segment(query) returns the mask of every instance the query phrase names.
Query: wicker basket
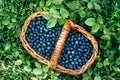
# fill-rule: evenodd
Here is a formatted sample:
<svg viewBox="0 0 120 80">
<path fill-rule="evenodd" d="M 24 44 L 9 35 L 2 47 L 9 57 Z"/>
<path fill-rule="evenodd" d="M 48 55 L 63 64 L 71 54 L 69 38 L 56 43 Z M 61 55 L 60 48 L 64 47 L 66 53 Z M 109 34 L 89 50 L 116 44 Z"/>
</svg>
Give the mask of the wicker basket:
<svg viewBox="0 0 120 80">
<path fill-rule="evenodd" d="M 30 22 L 33 18 L 41 16 L 46 13 L 48 12 L 36 12 L 31 15 L 30 16 L 25 22 L 22 28 L 22 31 L 20 35 L 20 39 L 24 48 L 30 53 L 28 54 L 30 54 L 40 62 L 44 64 L 48 65 L 49 68 L 56 70 L 60 72 L 72 75 L 76 75 L 80 74 L 84 72 L 92 65 L 96 58 L 98 51 L 98 44 L 94 37 L 95 36 L 93 36 L 89 33 L 82 27 L 78 25 L 77 25 L 70 20 L 67 20 L 63 27 L 60 35 L 58 39 L 58 41 L 55 47 L 52 55 L 50 61 L 49 61 L 43 57 L 39 55 L 35 52 L 36 51 L 32 49 L 29 44 L 26 40 L 25 34 L 28 26 Z M 86 64 L 82 66 L 79 70 L 74 70 L 68 69 L 58 64 L 58 59 L 59 57 L 65 42 L 69 33 L 71 29 L 77 30 L 78 31 L 82 33 L 86 38 L 90 40 L 90 41 L 93 46 L 93 54 L 92 54 L 90 59 L 86 62 Z"/>
</svg>

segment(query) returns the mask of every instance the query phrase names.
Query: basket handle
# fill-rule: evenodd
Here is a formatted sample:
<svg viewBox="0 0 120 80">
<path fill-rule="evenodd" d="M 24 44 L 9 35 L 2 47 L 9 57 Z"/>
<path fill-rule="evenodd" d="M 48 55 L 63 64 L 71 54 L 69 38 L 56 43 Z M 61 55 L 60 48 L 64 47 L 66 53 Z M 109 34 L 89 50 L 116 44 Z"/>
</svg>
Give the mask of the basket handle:
<svg viewBox="0 0 120 80">
<path fill-rule="evenodd" d="M 58 59 L 60 55 L 63 48 L 65 42 L 71 29 L 72 28 L 71 23 L 74 23 L 70 20 L 67 20 L 63 27 L 59 37 L 58 40 L 58 41 L 55 47 L 52 55 L 49 63 L 48 62 L 48 67 L 52 69 L 55 69 L 58 63 Z"/>
</svg>

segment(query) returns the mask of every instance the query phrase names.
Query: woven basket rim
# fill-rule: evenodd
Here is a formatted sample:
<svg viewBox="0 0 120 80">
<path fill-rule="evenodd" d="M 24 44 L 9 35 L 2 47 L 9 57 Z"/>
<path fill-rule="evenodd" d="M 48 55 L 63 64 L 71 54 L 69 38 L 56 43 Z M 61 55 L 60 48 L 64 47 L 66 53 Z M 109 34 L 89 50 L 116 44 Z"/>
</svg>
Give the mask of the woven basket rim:
<svg viewBox="0 0 120 80">
<path fill-rule="evenodd" d="M 98 51 L 98 44 L 94 37 L 95 36 L 93 36 L 89 33 L 82 27 L 74 23 L 70 20 L 66 20 L 70 22 L 69 25 L 73 26 L 72 27 L 72 29 L 74 29 L 80 32 L 90 41 L 93 46 L 93 52 L 90 59 L 85 63 L 86 64 L 82 66 L 79 70 L 75 70 L 67 69 L 64 67 L 60 65 L 56 65 L 58 66 L 54 69 L 60 72 L 66 73 L 72 75 L 76 75 L 81 74 L 87 70 L 93 63 L 95 61 Z M 49 60 L 48 60 L 41 56 L 37 54 L 34 50 L 35 49 L 32 49 L 26 39 L 25 34 L 29 24 L 32 19 L 36 17 L 42 16 L 43 14 L 50 13 L 48 12 L 38 11 L 40 12 L 36 12 L 30 15 L 26 20 L 22 28 L 22 30 L 20 36 L 20 40 L 22 43 L 23 47 L 27 50 L 30 55 L 32 55 L 32 57 L 36 58 L 38 61 L 44 64 L 48 65 L 49 64 Z"/>
</svg>

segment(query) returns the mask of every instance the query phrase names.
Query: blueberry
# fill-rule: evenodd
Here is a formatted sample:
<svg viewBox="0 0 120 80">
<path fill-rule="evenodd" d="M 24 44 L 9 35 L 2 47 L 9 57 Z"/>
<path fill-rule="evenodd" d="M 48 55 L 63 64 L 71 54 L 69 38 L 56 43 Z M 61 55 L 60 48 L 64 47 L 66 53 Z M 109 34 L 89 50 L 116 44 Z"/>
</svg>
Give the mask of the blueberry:
<svg viewBox="0 0 120 80">
<path fill-rule="evenodd" d="M 73 62 L 70 63 L 73 65 L 75 65 L 75 63 Z"/>
<path fill-rule="evenodd" d="M 65 63 L 68 63 L 70 61 L 66 60 Z"/>
<path fill-rule="evenodd" d="M 73 51 L 71 51 L 71 54 L 74 55 L 76 53 Z"/>
<path fill-rule="evenodd" d="M 72 69 L 73 66 L 69 64 L 69 68 Z"/>
<path fill-rule="evenodd" d="M 48 50 L 50 50 L 52 48 L 48 46 L 47 49 Z"/>
<path fill-rule="evenodd" d="M 81 62 L 81 59 L 78 59 L 78 62 Z"/>
<path fill-rule="evenodd" d="M 61 73 L 59 76 L 59 80 L 63 80 L 63 77 Z"/>
<path fill-rule="evenodd" d="M 78 44 L 80 42 L 76 41 L 75 44 Z"/>
<path fill-rule="evenodd" d="M 72 62 L 73 61 L 70 57 L 69 61 Z"/>
<path fill-rule="evenodd" d="M 67 67 L 68 69 L 69 65 L 68 64 L 64 64 L 66 68 Z"/>
<path fill-rule="evenodd" d="M 81 57 L 78 55 L 76 55 L 76 58 L 79 59 Z"/>
<path fill-rule="evenodd" d="M 44 46 L 42 47 L 46 47 L 46 44 L 45 43 L 41 44 Z"/>
<path fill-rule="evenodd" d="M 71 60 L 72 56 L 72 55 L 70 55 L 69 57 Z"/>
<path fill-rule="evenodd" d="M 80 45 L 80 49 L 83 49 L 85 47 L 82 45 Z"/>
<path fill-rule="evenodd" d="M 67 54 L 68 54 L 72 53 L 68 50 Z M 68 47 L 67 49 L 69 49 Z"/>
<path fill-rule="evenodd" d="M 65 57 L 63 57 L 63 60 L 65 60 Z"/>
</svg>

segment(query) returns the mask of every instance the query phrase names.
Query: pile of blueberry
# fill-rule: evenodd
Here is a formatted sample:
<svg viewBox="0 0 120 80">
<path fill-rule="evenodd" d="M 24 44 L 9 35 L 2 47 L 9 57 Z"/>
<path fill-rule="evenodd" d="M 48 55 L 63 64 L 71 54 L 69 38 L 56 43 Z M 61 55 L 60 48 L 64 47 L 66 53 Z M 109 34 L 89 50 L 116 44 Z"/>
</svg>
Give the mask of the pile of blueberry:
<svg viewBox="0 0 120 80">
<path fill-rule="evenodd" d="M 30 45 L 37 53 L 38 54 L 43 57 L 49 60 L 50 60 L 52 53 L 54 49 L 59 36 L 62 29 L 62 25 L 56 24 L 55 27 L 51 28 L 46 28 L 47 20 L 46 20 L 42 17 L 36 17 L 38 18 L 34 18 L 30 23 L 27 30 L 25 36 L 26 34 L 26 39 Z M 67 39 L 64 46 L 58 61 L 58 65 L 59 64 L 69 69 L 71 69 L 76 70 L 81 68 L 90 58 L 93 52 L 93 48 L 92 45 L 88 39 L 81 33 L 77 31 L 73 30 L 71 30 Z"/>
<path fill-rule="evenodd" d="M 30 45 L 39 55 L 44 57 L 45 58 L 49 60 L 51 55 L 52 55 L 52 51 L 54 50 L 55 45 L 57 41 L 62 28 L 62 25 L 56 24 L 55 27 L 51 28 L 46 28 L 47 20 L 46 20 L 42 17 L 36 17 L 38 18 L 34 18 L 30 23 L 26 32 L 26 39 Z"/>
<path fill-rule="evenodd" d="M 59 58 L 59 59 L 58 63 L 63 66 L 70 69 L 76 70 L 81 68 L 90 58 L 93 52 L 92 44 L 90 42 L 83 34 L 75 30 L 71 30 L 65 44 L 61 54 Z"/>
</svg>

